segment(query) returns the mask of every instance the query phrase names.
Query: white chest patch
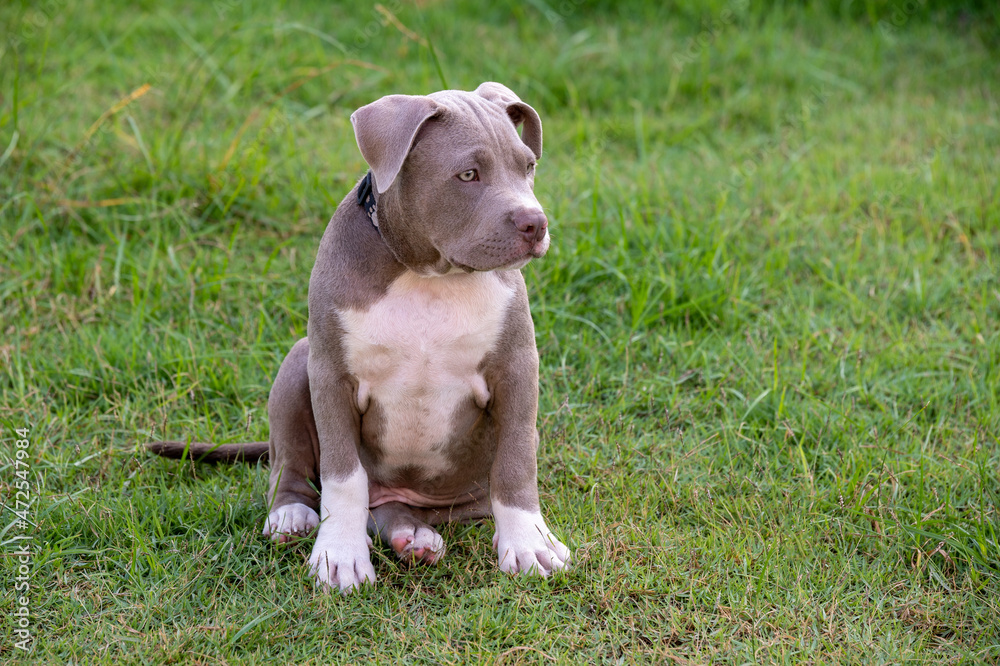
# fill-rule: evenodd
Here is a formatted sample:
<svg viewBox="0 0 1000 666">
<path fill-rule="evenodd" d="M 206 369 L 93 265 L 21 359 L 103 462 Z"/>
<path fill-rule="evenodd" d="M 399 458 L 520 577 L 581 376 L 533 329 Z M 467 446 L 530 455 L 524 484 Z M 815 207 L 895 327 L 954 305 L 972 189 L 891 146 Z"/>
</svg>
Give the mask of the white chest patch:
<svg viewBox="0 0 1000 666">
<path fill-rule="evenodd" d="M 348 369 L 359 380 L 358 407 L 363 414 L 373 399 L 380 405 L 384 419 L 380 443 L 384 462 L 391 466 L 415 466 L 433 473 L 448 472 L 448 461 L 442 446 L 449 440 L 452 416 L 457 406 L 471 397 L 483 409 L 490 397 L 484 377 L 477 371 L 480 362 L 496 343 L 514 292 L 493 273 L 450 274 L 424 278 L 408 270 L 395 280 L 384 297 L 365 312 L 350 310 L 339 313 L 345 333 L 345 349 Z"/>
</svg>

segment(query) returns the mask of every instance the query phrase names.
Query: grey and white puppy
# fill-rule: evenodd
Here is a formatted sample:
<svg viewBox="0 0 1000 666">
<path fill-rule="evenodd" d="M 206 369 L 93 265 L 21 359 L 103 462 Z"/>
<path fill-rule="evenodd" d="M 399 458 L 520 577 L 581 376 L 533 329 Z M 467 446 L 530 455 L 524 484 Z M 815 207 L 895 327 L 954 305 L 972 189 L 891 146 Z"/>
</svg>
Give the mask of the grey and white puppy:
<svg viewBox="0 0 1000 666">
<path fill-rule="evenodd" d="M 222 445 L 159 442 L 147 446 L 160 455 L 227 460 L 257 459 L 268 453 L 271 466 L 268 515 L 264 533 L 278 542 L 319 529 L 309 563 L 319 584 L 347 591 L 376 577 L 368 552 L 375 533 L 403 559 L 434 563 L 444 554 L 444 544 L 434 524 L 494 516 L 496 531 L 493 539 L 502 571 L 546 574 L 566 567 L 571 552 L 551 533 L 540 511 L 536 472 L 538 379 L 538 356 L 521 267 L 550 247 L 546 216 L 533 193 L 535 163 L 542 153 L 542 127 L 537 112 L 500 83 L 484 83 L 473 92 L 448 90 L 425 96 L 389 95 L 359 109 L 351 117 L 358 145 L 371 171 L 340 204 L 322 239 L 310 280 L 308 336 L 296 342 L 282 364 L 269 397 L 270 443 Z"/>
</svg>

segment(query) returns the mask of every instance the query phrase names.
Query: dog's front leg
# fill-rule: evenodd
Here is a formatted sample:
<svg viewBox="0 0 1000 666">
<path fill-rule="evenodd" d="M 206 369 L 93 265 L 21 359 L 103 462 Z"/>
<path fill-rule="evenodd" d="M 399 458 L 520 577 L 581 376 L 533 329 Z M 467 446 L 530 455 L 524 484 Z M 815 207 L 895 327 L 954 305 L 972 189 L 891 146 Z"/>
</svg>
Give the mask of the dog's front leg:
<svg viewBox="0 0 1000 666">
<path fill-rule="evenodd" d="M 498 426 L 497 450 L 490 476 L 490 494 L 496 529 L 493 539 L 501 570 L 512 573 L 531 573 L 545 575 L 565 567 L 570 557 L 570 552 L 548 528 L 541 513 L 537 485 L 537 462 L 538 434 L 536 428 L 538 392 L 538 361 L 532 333 L 531 344 L 507 356 L 504 371 L 497 374 L 498 381 L 492 388 L 491 413 Z"/>
<path fill-rule="evenodd" d="M 372 543 L 366 532 L 369 500 L 368 477 L 359 460 L 360 432 L 360 415 L 354 403 L 354 386 L 335 362 L 331 362 L 322 345 L 313 344 L 310 349 L 308 368 L 313 409 L 320 449 L 319 471 L 321 484 L 320 503 L 320 525 L 310 560 L 311 570 L 320 586 L 339 589 L 345 594 L 365 582 L 375 583 L 375 575 L 369 552 Z"/>
</svg>

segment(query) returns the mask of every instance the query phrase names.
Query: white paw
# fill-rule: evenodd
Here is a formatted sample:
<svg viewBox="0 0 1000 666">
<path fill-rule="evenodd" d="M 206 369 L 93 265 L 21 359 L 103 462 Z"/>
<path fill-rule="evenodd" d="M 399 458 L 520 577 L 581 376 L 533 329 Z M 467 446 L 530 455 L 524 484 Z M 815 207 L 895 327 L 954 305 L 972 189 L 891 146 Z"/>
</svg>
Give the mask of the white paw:
<svg viewBox="0 0 1000 666">
<path fill-rule="evenodd" d="M 282 542 L 287 541 L 290 536 L 305 536 L 319 525 L 319 516 L 315 510 L 301 503 L 294 503 L 279 507 L 269 514 L 262 535 L 269 536 L 273 541 Z"/>
<path fill-rule="evenodd" d="M 555 571 L 565 568 L 571 557 L 569 549 L 556 538 L 547 527 L 540 513 L 510 507 L 494 502 L 493 507 L 497 530 L 493 538 L 493 543 L 498 555 L 500 570 L 511 573 L 536 574 L 546 576 Z"/>
<path fill-rule="evenodd" d="M 390 545 L 401 560 L 408 562 L 421 562 L 425 564 L 436 564 L 443 555 L 445 548 L 443 539 L 437 532 L 427 525 L 407 525 L 393 531 L 390 540 Z"/>
<path fill-rule="evenodd" d="M 326 543 L 324 539 L 318 538 L 309 560 L 310 571 L 315 578 L 318 586 L 325 589 L 337 588 L 345 595 L 362 584 L 375 582 L 375 572 L 370 560 L 369 551 L 372 544 L 371 539 L 366 536 L 359 540 L 339 540 L 335 543 Z"/>
<path fill-rule="evenodd" d="M 375 572 L 370 560 L 369 551 L 373 543 L 366 533 L 368 514 L 368 485 L 367 476 L 360 464 L 347 478 L 327 477 L 322 478 L 321 506 L 322 520 L 309 561 L 310 571 L 315 577 L 318 586 L 324 589 L 339 588 L 342 593 L 346 594 L 366 582 L 375 583 Z"/>
</svg>

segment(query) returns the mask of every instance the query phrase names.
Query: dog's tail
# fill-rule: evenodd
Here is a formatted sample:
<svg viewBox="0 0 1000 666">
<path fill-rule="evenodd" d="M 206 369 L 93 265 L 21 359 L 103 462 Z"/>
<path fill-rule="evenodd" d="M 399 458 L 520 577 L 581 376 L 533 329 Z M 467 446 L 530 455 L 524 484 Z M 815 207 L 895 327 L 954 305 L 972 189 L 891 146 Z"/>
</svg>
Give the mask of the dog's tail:
<svg viewBox="0 0 1000 666">
<path fill-rule="evenodd" d="M 254 442 L 216 445 L 211 443 L 175 441 L 148 442 L 145 446 L 150 452 L 160 456 L 177 459 L 184 458 L 193 460 L 197 462 L 220 463 L 255 463 L 261 460 L 268 463 L 269 451 L 269 442 Z"/>
</svg>

